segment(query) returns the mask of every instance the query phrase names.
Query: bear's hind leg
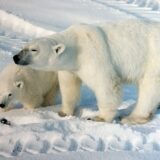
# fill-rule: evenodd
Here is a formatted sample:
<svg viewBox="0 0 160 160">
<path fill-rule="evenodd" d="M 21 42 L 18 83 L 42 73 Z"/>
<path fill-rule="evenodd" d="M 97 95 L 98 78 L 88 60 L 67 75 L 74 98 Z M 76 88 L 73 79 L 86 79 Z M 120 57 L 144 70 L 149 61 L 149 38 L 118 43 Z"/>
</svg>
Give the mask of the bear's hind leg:
<svg viewBox="0 0 160 160">
<path fill-rule="evenodd" d="M 73 115 L 76 104 L 79 99 L 80 95 L 80 90 L 81 80 L 75 75 L 69 72 L 65 71 L 62 71 L 58 72 L 58 75 L 60 88 L 62 99 L 62 106 L 60 112 L 59 110 L 59 115 L 63 117 L 64 116 Z"/>
</svg>

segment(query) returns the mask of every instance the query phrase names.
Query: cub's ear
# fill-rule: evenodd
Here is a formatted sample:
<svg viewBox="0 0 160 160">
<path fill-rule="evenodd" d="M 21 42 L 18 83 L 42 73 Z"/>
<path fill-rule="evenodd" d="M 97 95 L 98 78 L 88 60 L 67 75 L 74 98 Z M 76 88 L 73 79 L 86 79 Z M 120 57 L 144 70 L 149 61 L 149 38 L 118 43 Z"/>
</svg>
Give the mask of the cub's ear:
<svg viewBox="0 0 160 160">
<path fill-rule="evenodd" d="M 58 56 L 59 54 L 60 56 L 61 52 L 62 54 L 65 49 L 65 45 L 60 43 L 61 44 L 58 44 L 52 47 L 55 54 L 56 53 Z"/>
<path fill-rule="evenodd" d="M 23 88 L 24 84 L 24 82 L 22 81 L 16 81 L 15 84 L 16 87 L 19 88 Z"/>
</svg>

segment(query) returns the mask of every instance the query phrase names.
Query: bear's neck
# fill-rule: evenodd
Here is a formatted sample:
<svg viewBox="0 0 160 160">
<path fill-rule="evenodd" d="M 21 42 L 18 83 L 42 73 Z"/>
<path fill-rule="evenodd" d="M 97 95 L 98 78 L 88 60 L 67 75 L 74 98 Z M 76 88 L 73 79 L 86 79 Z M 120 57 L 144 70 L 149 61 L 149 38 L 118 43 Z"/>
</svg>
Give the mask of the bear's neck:
<svg viewBox="0 0 160 160">
<path fill-rule="evenodd" d="M 66 56 L 62 56 L 63 58 L 63 60 L 58 63 L 57 65 L 62 67 L 61 68 L 60 70 L 66 70 L 72 72 L 76 72 L 74 71 L 78 69 L 77 56 L 77 49 L 78 45 L 77 45 L 78 43 L 76 37 L 76 35 L 70 32 L 72 31 L 69 30 L 65 30 L 65 31 L 57 33 L 49 37 L 51 41 L 53 41 L 54 44 L 56 42 L 57 44 L 60 43 L 64 44 L 66 47 L 65 51 L 65 55 L 68 55 Z"/>
<path fill-rule="evenodd" d="M 67 30 L 60 32 L 50 36 L 49 38 L 52 39 L 52 40 L 58 42 L 56 43 L 61 43 L 65 45 L 66 46 L 72 46 L 74 44 L 75 47 L 77 41 L 76 37 L 73 33 L 72 34 L 68 28 Z"/>
</svg>

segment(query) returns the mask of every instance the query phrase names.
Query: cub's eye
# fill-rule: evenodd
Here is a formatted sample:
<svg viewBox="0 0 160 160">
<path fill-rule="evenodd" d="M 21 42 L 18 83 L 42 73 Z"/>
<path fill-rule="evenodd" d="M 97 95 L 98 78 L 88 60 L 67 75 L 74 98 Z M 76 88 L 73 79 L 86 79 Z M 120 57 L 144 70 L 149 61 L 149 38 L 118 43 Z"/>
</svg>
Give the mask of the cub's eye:
<svg viewBox="0 0 160 160">
<path fill-rule="evenodd" d="M 31 49 L 31 51 L 36 52 L 38 50 L 34 49 Z"/>
</svg>

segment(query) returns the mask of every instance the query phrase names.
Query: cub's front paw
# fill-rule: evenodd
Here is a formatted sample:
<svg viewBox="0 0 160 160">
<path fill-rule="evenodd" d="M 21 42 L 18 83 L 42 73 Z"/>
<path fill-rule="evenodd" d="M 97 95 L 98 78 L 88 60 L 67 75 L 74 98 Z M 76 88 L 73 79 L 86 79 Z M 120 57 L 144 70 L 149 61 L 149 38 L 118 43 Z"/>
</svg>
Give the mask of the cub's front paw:
<svg viewBox="0 0 160 160">
<path fill-rule="evenodd" d="M 105 119 L 99 116 L 96 116 L 94 117 L 86 119 L 89 120 L 100 122 L 104 122 L 105 120 Z"/>
</svg>

